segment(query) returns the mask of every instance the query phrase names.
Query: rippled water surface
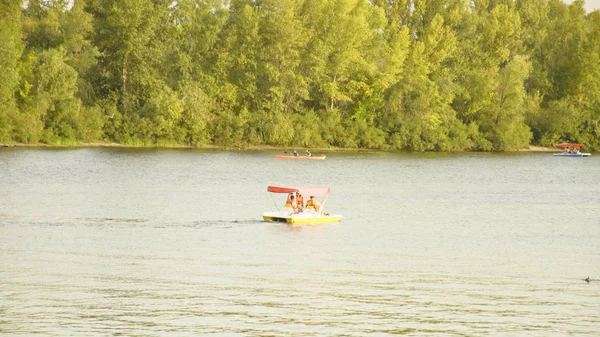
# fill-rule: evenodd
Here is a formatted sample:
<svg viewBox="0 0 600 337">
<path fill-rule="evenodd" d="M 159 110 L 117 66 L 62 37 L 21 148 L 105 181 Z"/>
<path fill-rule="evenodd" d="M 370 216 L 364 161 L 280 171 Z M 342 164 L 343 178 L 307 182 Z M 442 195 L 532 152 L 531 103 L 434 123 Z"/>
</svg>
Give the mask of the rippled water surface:
<svg viewBox="0 0 600 337">
<path fill-rule="evenodd" d="M 325 161 L 280 161 L 272 151 L 240 151 L 0 148 L 0 335 L 11 336 L 429 336 L 600 336 L 600 153 L 588 158 L 555 158 L 546 153 L 468 154 L 329 153 Z M 345 216 L 341 223 L 299 226 L 262 222 L 261 213 L 281 207 L 284 200 L 265 191 L 268 184 L 328 186 L 333 190 L 325 209 Z"/>
</svg>

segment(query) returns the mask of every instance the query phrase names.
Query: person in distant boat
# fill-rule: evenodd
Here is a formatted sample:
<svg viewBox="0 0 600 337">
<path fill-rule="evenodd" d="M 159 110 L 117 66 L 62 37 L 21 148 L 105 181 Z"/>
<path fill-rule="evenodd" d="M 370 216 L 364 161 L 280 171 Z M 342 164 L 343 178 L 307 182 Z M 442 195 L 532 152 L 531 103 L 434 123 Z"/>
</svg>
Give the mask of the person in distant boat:
<svg viewBox="0 0 600 337">
<path fill-rule="evenodd" d="M 310 196 L 310 199 L 306 202 L 306 206 L 305 209 L 308 210 L 313 210 L 318 213 L 320 206 L 317 200 L 314 199 L 314 196 Z"/>
<path fill-rule="evenodd" d="M 298 156 L 298 152 L 295 150 L 294 149 L 293 154 L 296 158 Z"/>
<path fill-rule="evenodd" d="M 570 153 L 569 148 L 565 147 L 564 152 L 565 154 L 569 154 Z"/>
<path fill-rule="evenodd" d="M 289 193 L 288 196 L 288 198 L 285 203 L 284 208 L 288 209 L 290 212 L 291 213 L 296 213 L 297 211 L 293 193 Z"/>
<path fill-rule="evenodd" d="M 572 153 L 575 154 L 579 154 L 580 152 L 579 153 L 579 148 L 576 147 L 574 148 Z"/>
<path fill-rule="evenodd" d="M 311 154 L 310 150 L 307 150 L 306 152 L 306 156 L 309 157 L 313 156 L 312 155 L 312 152 Z"/>
<path fill-rule="evenodd" d="M 298 213 L 302 212 L 304 208 L 304 203 L 302 194 L 301 194 L 298 192 L 296 192 L 297 210 Z"/>
</svg>

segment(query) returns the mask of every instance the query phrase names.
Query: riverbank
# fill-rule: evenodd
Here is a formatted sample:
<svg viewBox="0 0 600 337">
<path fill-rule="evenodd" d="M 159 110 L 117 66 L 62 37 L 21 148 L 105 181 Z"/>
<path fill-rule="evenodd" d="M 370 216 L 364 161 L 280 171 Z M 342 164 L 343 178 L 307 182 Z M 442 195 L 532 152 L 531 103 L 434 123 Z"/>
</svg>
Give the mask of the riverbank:
<svg viewBox="0 0 600 337">
<path fill-rule="evenodd" d="M 531 145 L 527 147 L 529 148 L 517 150 L 517 152 L 560 152 L 561 150 L 559 149 L 547 147 L 537 146 Z"/>
<path fill-rule="evenodd" d="M 173 146 L 145 146 L 127 145 L 115 143 L 94 143 L 68 144 L 48 144 L 40 143 L 30 144 L 17 143 L 13 144 L 0 144 L 0 148 L 15 147 L 37 147 L 60 148 L 89 148 L 100 147 L 141 148 L 154 148 L 177 149 L 209 149 L 232 150 L 270 150 L 293 151 L 294 147 L 289 147 L 262 145 L 242 147 L 222 147 L 210 145 L 199 147 L 181 145 Z M 503 151 L 506 152 L 559 152 L 561 149 L 531 145 L 530 145 L 526 148 L 509 151 Z M 380 150 L 353 148 L 315 148 L 311 147 L 310 151 L 327 151 L 331 152 L 354 151 L 383 151 L 385 150 Z M 306 149 L 305 147 L 298 147 L 294 148 L 302 151 Z M 468 151 L 455 151 L 458 152 L 470 152 Z"/>
<path fill-rule="evenodd" d="M 312 151 L 334 151 L 338 152 L 343 151 L 374 151 L 371 149 L 345 148 L 322 148 L 312 147 L 308 148 L 304 147 L 281 147 L 265 145 L 240 147 L 223 147 L 212 145 L 207 145 L 198 147 L 194 146 L 180 145 L 164 146 L 127 145 L 116 143 L 92 143 L 70 144 L 46 144 L 42 143 L 30 144 L 16 143 L 14 144 L 0 144 L 0 148 L 15 147 L 35 147 L 58 148 L 93 148 L 97 147 L 112 148 L 140 148 L 175 149 L 195 149 L 234 150 L 267 150 L 292 151 L 295 149 L 299 151 L 303 151 L 309 149 Z"/>
</svg>

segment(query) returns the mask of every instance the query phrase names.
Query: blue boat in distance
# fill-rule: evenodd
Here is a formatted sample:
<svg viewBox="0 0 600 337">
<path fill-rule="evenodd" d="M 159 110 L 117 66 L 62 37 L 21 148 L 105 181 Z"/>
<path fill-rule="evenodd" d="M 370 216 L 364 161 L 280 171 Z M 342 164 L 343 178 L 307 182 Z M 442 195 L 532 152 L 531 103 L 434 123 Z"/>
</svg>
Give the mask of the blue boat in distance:
<svg viewBox="0 0 600 337">
<path fill-rule="evenodd" d="M 579 147 L 580 148 L 584 147 L 584 144 L 572 143 L 561 143 L 556 145 L 557 147 L 564 148 L 563 152 L 561 153 L 554 154 L 553 156 L 569 157 L 587 157 L 591 156 L 591 153 L 583 153 L 579 151 Z"/>
</svg>

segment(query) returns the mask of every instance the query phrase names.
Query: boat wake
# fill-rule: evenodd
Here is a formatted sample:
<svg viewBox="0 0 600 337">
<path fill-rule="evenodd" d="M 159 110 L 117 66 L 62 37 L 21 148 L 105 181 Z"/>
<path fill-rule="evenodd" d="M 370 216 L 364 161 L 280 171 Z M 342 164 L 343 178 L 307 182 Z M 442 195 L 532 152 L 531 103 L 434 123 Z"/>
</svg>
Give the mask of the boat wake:
<svg viewBox="0 0 600 337">
<path fill-rule="evenodd" d="M 0 213 L 0 225 L 27 224 L 37 226 L 136 226 L 153 227 L 162 228 L 177 227 L 200 228 L 212 227 L 215 228 L 223 228 L 240 226 L 255 225 L 263 223 L 262 219 L 215 219 L 211 220 L 179 221 L 171 219 L 133 218 L 109 217 L 75 217 L 71 218 L 65 217 L 53 217 L 27 216 L 3 213 Z"/>
</svg>

